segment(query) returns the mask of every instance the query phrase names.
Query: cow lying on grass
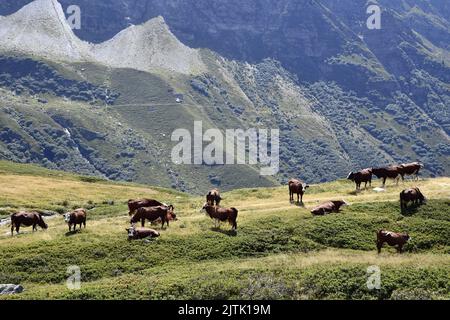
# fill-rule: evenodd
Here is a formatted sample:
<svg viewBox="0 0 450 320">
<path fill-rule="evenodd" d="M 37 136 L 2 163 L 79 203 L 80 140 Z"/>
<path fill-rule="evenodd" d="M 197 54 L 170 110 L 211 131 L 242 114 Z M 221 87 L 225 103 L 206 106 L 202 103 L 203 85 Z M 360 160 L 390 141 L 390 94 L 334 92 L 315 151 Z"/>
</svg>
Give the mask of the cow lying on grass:
<svg viewBox="0 0 450 320">
<path fill-rule="evenodd" d="M 381 247 L 382 249 L 384 243 L 387 243 L 388 245 L 393 247 L 396 246 L 399 253 L 402 253 L 403 249 L 403 246 L 412 238 L 406 233 L 397 233 L 388 231 L 380 230 L 377 234 L 377 245 L 378 253 L 381 253 Z"/>
<path fill-rule="evenodd" d="M 156 238 L 160 236 L 159 232 L 155 230 L 146 228 L 137 228 L 134 226 L 129 227 L 131 228 L 126 228 L 126 230 L 128 234 L 128 240 L 136 240 L 145 239 L 150 238 L 148 239 Z"/>
<path fill-rule="evenodd" d="M 341 207 L 349 204 L 343 200 L 338 200 L 340 201 L 330 201 L 323 203 L 320 205 L 311 210 L 312 215 L 325 215 L 333 212 L 337 213 L 339 212 Z"/>
</svg>

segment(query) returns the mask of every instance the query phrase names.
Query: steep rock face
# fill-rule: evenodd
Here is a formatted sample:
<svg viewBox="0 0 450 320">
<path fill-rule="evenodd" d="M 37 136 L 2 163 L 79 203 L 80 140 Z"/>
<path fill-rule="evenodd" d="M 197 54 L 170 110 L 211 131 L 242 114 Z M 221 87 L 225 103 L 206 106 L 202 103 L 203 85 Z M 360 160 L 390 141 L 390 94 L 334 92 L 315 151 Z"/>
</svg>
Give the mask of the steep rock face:
<svg viewBox="0 0 450 320">
<path fill-rule="evenodd" d="M 169 70 L 185 74 L 198 73 L 204 71 L 205 69 L 198 51 L 190 48 L 184 45 L 171 33 L 162 17 L 158 17 L 138 26 L 132 26 L 120 32 L 112 39 L 99 45 L 93 46 L 94 55 L 97 60 L 109 66 L 119 68 L 131 68 L 139 70 L 152 71 L 159 69 Z"/>
<path fill-rule="evenodd" d="M 64 13 L 60 4 L 55 0 L 37 0 L 24 7 L 17 12 L 7 17 L 0 17 L 0 49 L 4 52 L 18 52 L 22 53 L 50 59 L 60 59 L 76 61 L 91 59 L 89 52 L 89 46 L 74 35 L 66 20 Z"/>
<path fill-rule="evenodd" d="M 116 35 L 113 39 L 97 45 L 80 40 L 72 31 L 66 20 L 62 7 L 56 0 L 37 0 L 27 5 L 12 15 L 0 18 L 0 51 L 5 53 L 14 52 L 57 61 L 72 62 L 93 62 L 100 63 L 113 68 L 131 68 L 142 71 L 153 72 L 160 70 L 167 70 L 185 74 L 199 73 L 205 69 L 197 50 L 185 46 L 171 33 L 162 17 L 157 17 L 139 26 L 130 26 Z"/>
</svg>

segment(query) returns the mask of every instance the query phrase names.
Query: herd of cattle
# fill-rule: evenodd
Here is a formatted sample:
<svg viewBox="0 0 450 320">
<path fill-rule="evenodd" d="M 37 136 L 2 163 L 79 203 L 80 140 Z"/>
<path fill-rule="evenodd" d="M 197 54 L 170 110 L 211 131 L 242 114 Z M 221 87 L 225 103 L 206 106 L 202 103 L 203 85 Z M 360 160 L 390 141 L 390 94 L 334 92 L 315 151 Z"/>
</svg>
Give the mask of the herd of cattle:
<svg viewBox="0 0 450 320">
<path fill-rule="evenodd" d="M 137 199 L 128 201 L 130 221 L 130 227 L 126 229 L 129 240 L 146 239 L 159 237 L 161 233 L 156 230 L 144 227 L 147 220 L 152 224 L 161 224 L 161 228 L 169 227 L 169 222 L 177 220 L 173 205 L 168 205 L 153 199 Z M 417 163 L 404 164 L 381 168 L 372 168 L 350 173 L 347 178 L 355 182 L 357 193 L 361 188 L 361 183 L 365 183 L 367 189 L 367 182 L 371 187 L 372 175 L 376 176 L 383 181 L 383 187 L 385 187 L 386 179 L 390 178 L 399 181 L 400 177 L 404 180 L 405 175 L 413 175 L 416 180 L 423 164 Z M 228 208 L 220 206 L 221 198 L 219 190 L 213 188 L 206 196 L 206 202 L 201 209 L 215 222 L 215 227 L 220 227 L 220 222 L 228 222 L 234 232 L 237 228 L 238 211 L 235 207 Z M 31 227 L 34 232 L 38 226 L 46 230 L 48 226 L 40 213 L 33 211 L 31 212 L 19 212 L 11 215 L 11 236 L 15 229 L 18 234 L 21 226 Z M 379 253 L 384 243 L 392 246 L 396 246 L 398 251 L 402 253 L 402 248 L 411 239 L 407 233 L 397 233 L 384 230 L 380 230 L 377 234 L 377 248 Z M 77 209 L 72 212 L 64 214 L 64 218 L 69 227 L 69 232 L 75 232 L 77 226 L 86 228 L 87 213 L 86 209 Z M 404 190 L 400 193 L 400 205 L 402 211 L 406 209 L 409 202 L 416 204 L 422 204 L 427 200 L 417 187 Z M 343 200 L 333 200 L 322 203 L 311 210 L 313 216 L 318 216 L 340 212 L 340 208 L 349 204 Z M 293 179 L 288 181 L 290 203 L 294 203 L 294 195 L 297 195 L 297 204 L 303 204 L 303 195 L 310 186 L 299 180 Z M 137 222 L 141 222 L 141 227 L 136 226 Z"/>
</svg>

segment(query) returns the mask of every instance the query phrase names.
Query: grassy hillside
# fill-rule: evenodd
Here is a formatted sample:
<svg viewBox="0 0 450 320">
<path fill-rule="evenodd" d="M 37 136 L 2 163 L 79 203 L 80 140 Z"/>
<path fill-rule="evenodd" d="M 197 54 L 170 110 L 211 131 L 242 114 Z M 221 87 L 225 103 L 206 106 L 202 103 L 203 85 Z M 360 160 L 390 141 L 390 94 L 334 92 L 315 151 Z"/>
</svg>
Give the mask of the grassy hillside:
<svg viewBox="0 0 450 320">
<path fill-rule="evenodd" d="M 376 193 L 370 190 L 357 195 L 353 193 L 354 187 L 350 182 L 342 181 L 312 186 L 305 197 L 305 208 L 289 204 L 286 187 L 266 189 L 245 189 L 225 193 L 223 205 L 239 208 L 238 229 L 236 234 L 228 232 L 229 226 L 222 225 L 221 230 L 213 229 L 213 222 L 199 212 L 204 199 L 167 190 L 132 184 L 118 184 L 42 169 L 38 167 L 0 162 L 0 207 L 4 215 L 21 208 L 64 211 L 73 207 L 86 206 L 90 208 L 87 229 L 75 234 L 67 234 L 68 229 L 60 215 L 47 219 L 50 229 L 33 233 L 27 228 L 18 236 L 10 237 L 8 224 L 0 227 L 0 283 L 20 283 L 26 288 L 23 294 L 1 299 L 201 299 L 405 299 L 418 298 L 450 299 L 450 178 L 423 180 L 417 183 L 407 182 L 396 187 L 389 184 L 386 193 Z M 160 238 L 149 243 L 142 241 L 128 242 L 125 230 L 128 224 L 126 200 L 141 196 L 156 198 L 174 204 L 179 220 L 163 231 Z M 375 231 L 381 228 L 409 232 L 413 239 L 407 246 L 405 254 L 400 255 L 390 248 L 385 248 L 380 256 L 375 253 Z M 429 199 L 429 204 L 400 215 L 398 196 L 401 189 L 414 184 L 418 184 Z M 343 198 L 352 204 L 341 213 L 322 217 L 312 217 L 309 211 L 312 206 L 324 200 Z M 65 286 L 67 266 L 79 265 L 82 275 L 82 290 L 70 291 Z M 373 265 L 379 266 L 382 273 L 382 289 L 371 291 L 366 288 L 366 268 Z"/>
</svg>

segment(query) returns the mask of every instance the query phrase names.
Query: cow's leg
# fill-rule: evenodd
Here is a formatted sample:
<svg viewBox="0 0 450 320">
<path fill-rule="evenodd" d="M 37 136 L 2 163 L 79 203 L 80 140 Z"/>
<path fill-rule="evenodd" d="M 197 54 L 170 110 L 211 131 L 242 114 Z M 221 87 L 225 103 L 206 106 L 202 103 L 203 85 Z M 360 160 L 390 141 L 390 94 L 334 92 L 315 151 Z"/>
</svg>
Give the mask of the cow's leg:
<svg viewBox="0 0 450 320">
<path fill-rule="evenodd" d="M 32 231 L 33 232 L 35 232 L 37 229 L 36 224 L 33 224 Z"/>
<path fill-rule="evenodd" d="M 20 224 L 16 225 L 16 233 L 19 234 L 20 226 Z"/>
<path fill-rule="evenodd" d="M 303 192 L 300 196 L 300 203 L 303 203 Z"/>
<path fill-rule="evenodd" d="M 145 227 L 145 220 L 143 217 L 141 220 L 141 226 L 144 227 Z"/>
<path fill-rule="evenodd" d="M 14 229 L 14 225 L 12 222 L 11 227 L 11 236 L 13 236 Z"/>
<path fill-rule="evenodd" d="M 86 219 L 83 223 L 84 227 L 85 229 L 86 227 Z"/>
<path fill-rule="evenodd" d="M 383 247 L 383 242 L 377 241 L 377 250 L 379 255 L 381 253 L 382 245 Z"/>
<path fill-rule="evenodd" d="M 382 187 L 385 188 L 386 181 L 387 177 L 384 177 L 383 179 L 383 183 Z"/>
</svg>

